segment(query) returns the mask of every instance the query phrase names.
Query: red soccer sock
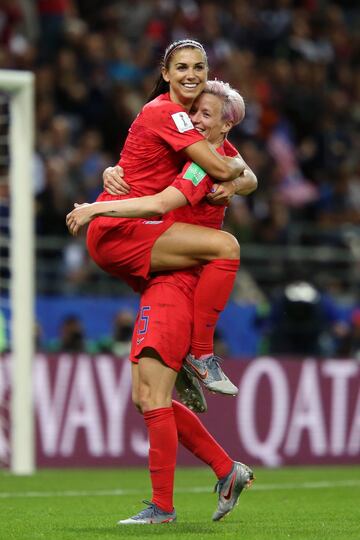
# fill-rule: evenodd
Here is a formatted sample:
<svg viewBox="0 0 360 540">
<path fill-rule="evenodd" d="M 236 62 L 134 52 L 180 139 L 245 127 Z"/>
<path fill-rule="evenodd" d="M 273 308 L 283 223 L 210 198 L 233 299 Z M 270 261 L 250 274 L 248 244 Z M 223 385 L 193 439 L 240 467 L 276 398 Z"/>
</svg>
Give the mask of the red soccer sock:
<svg viewBox="0 0 360 540">
<path fill-rule="evenodd" d="M 229 299 L 240 263 L 239 259 L 234 260 L 226 259 L 215 259 L 204 266 L 194 296 L 194 320 L 192 341 L 190 351 L 196 358 L 213 353 L 213 341 L 215 328 L 219 317 Z"/>
<path fill-rule="evenodd" d="M 150 447 L 149 452 L 149 467 L 153 492 L 152 501 L 164 511 L 169 512 L 173 512 L 173 497 L 174 479 L 178 441 L 177 429 L 173 409 L 172 407 L 154 409 L 144 413 L 144 417 L 148 430 Z"/>
<path fill-rule="evenodd" d="M 233 461 L 225 451 L 205 428 L 197 416 L 190 410 L 179 402 L 172 400 L 179 441 L 186 448 L 197 457 L 212 468 L 218 479 L 228 475 L 233 465 Z"/>
</svg>

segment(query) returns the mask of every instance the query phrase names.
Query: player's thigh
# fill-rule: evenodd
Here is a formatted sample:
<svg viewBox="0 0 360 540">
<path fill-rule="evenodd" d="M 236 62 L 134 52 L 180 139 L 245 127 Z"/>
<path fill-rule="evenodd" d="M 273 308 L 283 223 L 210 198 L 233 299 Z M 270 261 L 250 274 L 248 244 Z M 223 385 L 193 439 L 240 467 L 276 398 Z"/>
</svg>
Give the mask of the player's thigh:
<svg viewBox="0 0 360 540">
<path fill-rule="evenodd" d="M 138 364 L 136 363 L 131 363 L 132 383 L 132 400 L 134 404 L 138 410 L 141 410 L 140 406 L 139 395 L 139 373 Z"/>
<path fill-rule="evenodd" d="M 177 375 L 177 372 L 165 364 L 157 353 L 153 349 L 145 348 L 139 360 L 138 366 L 139 372 L 139 401 L 142 411 L 152 410 L 157 408 L 170 407 L 172 402 L 172 393 Z"/>
<path fill-rule="evenodd" d="M 164 232 L 155 242 L 151 252 L 151 271 L 157 271 L 186 268 L 218 258 L 227 258 L 234 259 L 239 258 L 239 246 L 237 240 L 232 235 L 227 232 L 200 226 L 183 223 L 174 223 L 171 227 Z"/>
</svg>

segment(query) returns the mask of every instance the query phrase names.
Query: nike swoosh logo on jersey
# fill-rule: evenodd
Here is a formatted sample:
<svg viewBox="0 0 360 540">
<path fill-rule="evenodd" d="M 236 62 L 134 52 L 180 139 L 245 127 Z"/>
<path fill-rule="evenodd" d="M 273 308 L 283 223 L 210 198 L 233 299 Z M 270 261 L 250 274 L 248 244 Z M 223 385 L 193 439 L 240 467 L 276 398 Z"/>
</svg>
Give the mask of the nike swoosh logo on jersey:
<svg viewBox="0 0 360 540">
<path fill-rule="evenodd" d="M 230 485 L 227 493 L 223 495 L 224 499 L 229 500 L 231 497 L 234 485 L 236 478 L 236 472 L 234 472 L 232 477 Z"/>
<path fill-rule="evenodd" d="M 142 337 L 141 338 L 137 338 L 137 345 L 138 345 L 146 338 Z"/>
</svg>

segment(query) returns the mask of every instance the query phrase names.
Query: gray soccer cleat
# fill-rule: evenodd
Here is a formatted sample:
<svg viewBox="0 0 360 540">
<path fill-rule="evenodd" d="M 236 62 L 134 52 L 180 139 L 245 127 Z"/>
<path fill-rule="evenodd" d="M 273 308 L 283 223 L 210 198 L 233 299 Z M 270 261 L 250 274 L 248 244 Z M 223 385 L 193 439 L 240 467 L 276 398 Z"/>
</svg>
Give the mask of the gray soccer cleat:
<svg viewBox="0 0 360 540">
<path fill-rule="evenodd" d="M 212 518 L 213 521 L 218 521 L 224 518 L 234 507 L 238 502 L 239 497 L 243 489 L 251 486 L 254 480 L 253 471 L 247 466 L 239 462 L 234 462 L 231 472 L 225 477 L 217 482 L 214 491 L 218 493 L 218 506 Z"/>
<path fill-rule="evenodd" d="M 185 359 L 184 366 L 185 370 L 191 375 L 196 377 L 209 391 L 234 396 L 238 394 L 238 389 L 228 378 L 220 367 L 220 358 L 214 355 L 204 360 L 199 360 L 189 353 Z"/>
<path fill-rule="evenodd" d="M 118 525 L 147 524 L 158 524 L 175 522 L 177 517 L 176 515 L 175 508 L 172 513 L 168 513 L 162 510 L 155 504 L 151 502 L 144 500 L 143 503 L 149 506 L 137 514 L 127 519 L 121 520 L 117 522 Z"/>
<path fill-rule="evenodd" d="M 207 411 L 207 403 L 205 397 L 198 379 L 186 371 L 183 367 L 179 372 L 175 383 L 175 387 L 180 401 L 187 407 L 191 410 L 198 413 L 202 413 Z"/>
</svg>

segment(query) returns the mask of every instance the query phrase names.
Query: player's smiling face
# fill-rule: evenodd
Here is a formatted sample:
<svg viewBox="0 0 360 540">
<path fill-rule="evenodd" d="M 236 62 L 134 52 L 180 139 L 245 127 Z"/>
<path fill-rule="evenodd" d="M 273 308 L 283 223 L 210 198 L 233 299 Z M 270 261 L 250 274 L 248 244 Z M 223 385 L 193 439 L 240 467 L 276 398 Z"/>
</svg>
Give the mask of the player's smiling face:
<svg viewBox="0 0 360 540">
<path fill-rule="evenodd" d="M 212 94 L 204 93 L 194 102 L 190 111 L 189 115 L 195 128 L 207 138 L 209 142 L 218 147 L 224 140 L 225 136 L 232 127 L 232 123 L 223 119 L 222 115 L 223 107 L 223 100 L 219 97 Z"/>
<path fill-rule="evenodd" d="M 162 73 L 165 81 L 169 82 L 170 88 L 170 96 L 173 101 L 189 109 L 194 101 L 200 94 L 203 90 L 207 79 L 208 70 L 206 60 L 200 49 L 194 48 L 181 48 L 173 54 L 170 60 L 168 68 L 163 68 Z"/>
</svg>

